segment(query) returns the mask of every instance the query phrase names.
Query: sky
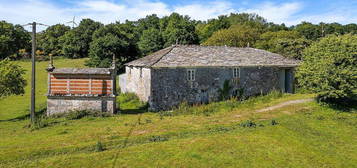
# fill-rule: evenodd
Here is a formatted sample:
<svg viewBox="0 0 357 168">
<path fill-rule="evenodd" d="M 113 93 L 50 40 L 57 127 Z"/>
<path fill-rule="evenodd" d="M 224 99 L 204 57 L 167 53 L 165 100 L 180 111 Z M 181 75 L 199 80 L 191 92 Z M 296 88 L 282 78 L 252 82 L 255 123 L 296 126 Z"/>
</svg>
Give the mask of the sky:
<svg viewBox="0 0 357 168">
<path fill-rule="evenodd" d="M 357 0 L 262 0 L 209 0 L 205 1 L 199 0 L 0 0 L 0 20 L 4 20 L 16 24 L 24 24 L 35 21 L 48 25 L 60 23 L 70 25 L 68 22 L 72 20 L 74 16 L 77 23 L 84 18 L 89 18 L 107 24 L 118 21 L 122 22 L 126 20 L 136 20 L 150 14 L 154 13 L 161 17 L 169 14 L 175 12 L 185 15 L 189 15 L 192 19 L 199 20 L 206 20 L 212 18 L 217 18 L 217 16 L 232 13 L 239 13 L 244 12 L 255 13 L 266 18 L 269 22 L 273 22 L 279 24 L 284 23 L 289 26 L 297 24 L 303 21 L 306 21 L 314 23 L 325 22 L 329 23 L 336 22 L 343 24 L 353 23 L 357 23 Z"/>
</svg>

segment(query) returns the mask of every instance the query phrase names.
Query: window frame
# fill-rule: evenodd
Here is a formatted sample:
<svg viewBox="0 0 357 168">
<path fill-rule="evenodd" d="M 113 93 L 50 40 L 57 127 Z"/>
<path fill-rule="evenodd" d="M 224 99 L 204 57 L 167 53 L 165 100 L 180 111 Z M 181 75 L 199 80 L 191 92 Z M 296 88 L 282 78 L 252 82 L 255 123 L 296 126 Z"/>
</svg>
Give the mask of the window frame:
<svg viewBox="0 0 357 168">
<path fill-rule="evenodd" d="M 187 69 L 186 76 L 186 80 L 189 81 L 195 81 L 196 77 L 196 69 Z"/>
<path fill-rule="evenodd" d="M 240 78 L 241 74 L 241 70 L 240 67 L 234 67 L 232 71 L 233 71 L 233 78 Z"/>
</svg>

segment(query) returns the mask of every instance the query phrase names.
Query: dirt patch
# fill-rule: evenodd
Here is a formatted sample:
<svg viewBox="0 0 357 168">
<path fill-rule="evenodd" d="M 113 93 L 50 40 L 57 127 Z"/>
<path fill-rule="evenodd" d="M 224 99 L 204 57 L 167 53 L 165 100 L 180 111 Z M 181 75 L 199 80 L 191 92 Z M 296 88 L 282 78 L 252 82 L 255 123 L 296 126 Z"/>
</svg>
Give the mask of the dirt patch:
<svg viewBox="0 0 357 168">
<path fill-rule="evenodd" d="M 294 100 L 288 101 L 272 106 L 258 110 L 256 110 L 257 113 L 262 112 L 270 111 L 276 109 L 290 105 L 295 104 L 299 104 L 313 101 L 315 99 L 300 99 L 298 100 Z"/>
</svg>

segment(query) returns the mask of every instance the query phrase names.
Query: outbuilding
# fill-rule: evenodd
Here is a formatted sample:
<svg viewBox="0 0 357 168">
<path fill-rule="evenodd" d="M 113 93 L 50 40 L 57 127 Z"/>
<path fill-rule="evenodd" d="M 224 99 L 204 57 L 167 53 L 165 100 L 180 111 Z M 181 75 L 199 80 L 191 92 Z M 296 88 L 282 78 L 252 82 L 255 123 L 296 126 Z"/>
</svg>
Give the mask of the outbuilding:
<svg viewBox="0 0 357 168">
<path fill-rule="evenodd" d="M 206 103 L 218 100 L 224 84 L 228 82 L 230 86 L 229 95 L 236 95 L 239 90 L 243 94 L 239 96 L 249 96 L 261 94 L 265 94 L 273 90 L 279 90 L 283 92 L 290 93 L 294 93 L 294 70 L 298 65 L 300 61 L 284 57 L 281 55 L 258 49 L 252 48 L 243 48 L 220 46 L 179 45 L 178 45 L 173 46 L 163 49 L 145 57 L 135 60 L 126 64 L 125 73 L 119 76 L 119 83 L 121 92 L 132 92 L 138 95 L 141 100 L 149 103 L 150 109 L 156 111 L 169 109 L 185 101 L 191 104 Z"/>
<path fill-rule="evenodd" d="M 51 63 L 48 69 L 48 82 L 47 105 L 47 115 L 49 115 L 68 112 L 74 110 L 92 110 L 104 112 L 115 113 L 116 111 L 116 74 L 115 63 L 113 63 L 113 68 L 54 68 Z"/>
</svg>

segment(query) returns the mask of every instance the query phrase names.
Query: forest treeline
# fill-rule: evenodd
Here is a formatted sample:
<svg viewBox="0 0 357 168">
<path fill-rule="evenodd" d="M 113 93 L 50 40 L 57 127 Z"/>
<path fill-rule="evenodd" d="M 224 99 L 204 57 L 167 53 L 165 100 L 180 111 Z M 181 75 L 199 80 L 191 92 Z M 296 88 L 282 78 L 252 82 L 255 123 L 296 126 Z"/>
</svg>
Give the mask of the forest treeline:
<svg viewBox="0 0 357 168">
<path fill-rule="evenodd" d="M 314 42 L 327 35 L 332 34 L 341 35 L 350 33 L 357 34 L 357 24 L 352 24 L 342 25 L 338 23 L 324 23 L 314 24 L 307 22 L 303 22 L 297 25 L 288 27 L 283 24 L 275 24 L 256 14 L 242 13 L 233 13 L 204 21 L 198 21 L 190 19 L 190 17 L 181 15 L 177 13 L 172 13 L 171 15 L 162 17 L 161 18 L 154 14 L 145 17 L 136 21 L 126 21 L 122 23 L 118 22 L 106 25 L 89 19 L 85 19 L 81 20 L 77 27 L 72 28 L 63 24 L 58 24 L 48 27 L 43 31 L 37 34 L 38 51 L 36 51 L 37 55 L 45 57 L 49 55 L 58 56 L 63 56 L 69 58 L 80 58 L 89 57 L 87 65 L 93 67 L 106 67 L 110 65 L 112 55 L 116 54 L 119 68 L 124 63 L 151 53 L 174 44 L 223 45 L 241 47 L 253 47 L 263 49 L 297 59 L 301 59 L 302 51 Z M 25 30 L 22 26 L 0 21 L 0 59 L 9 58 L 14 60 L 29 57 L 31 38 L 30 33 Z"/>
</svg>

